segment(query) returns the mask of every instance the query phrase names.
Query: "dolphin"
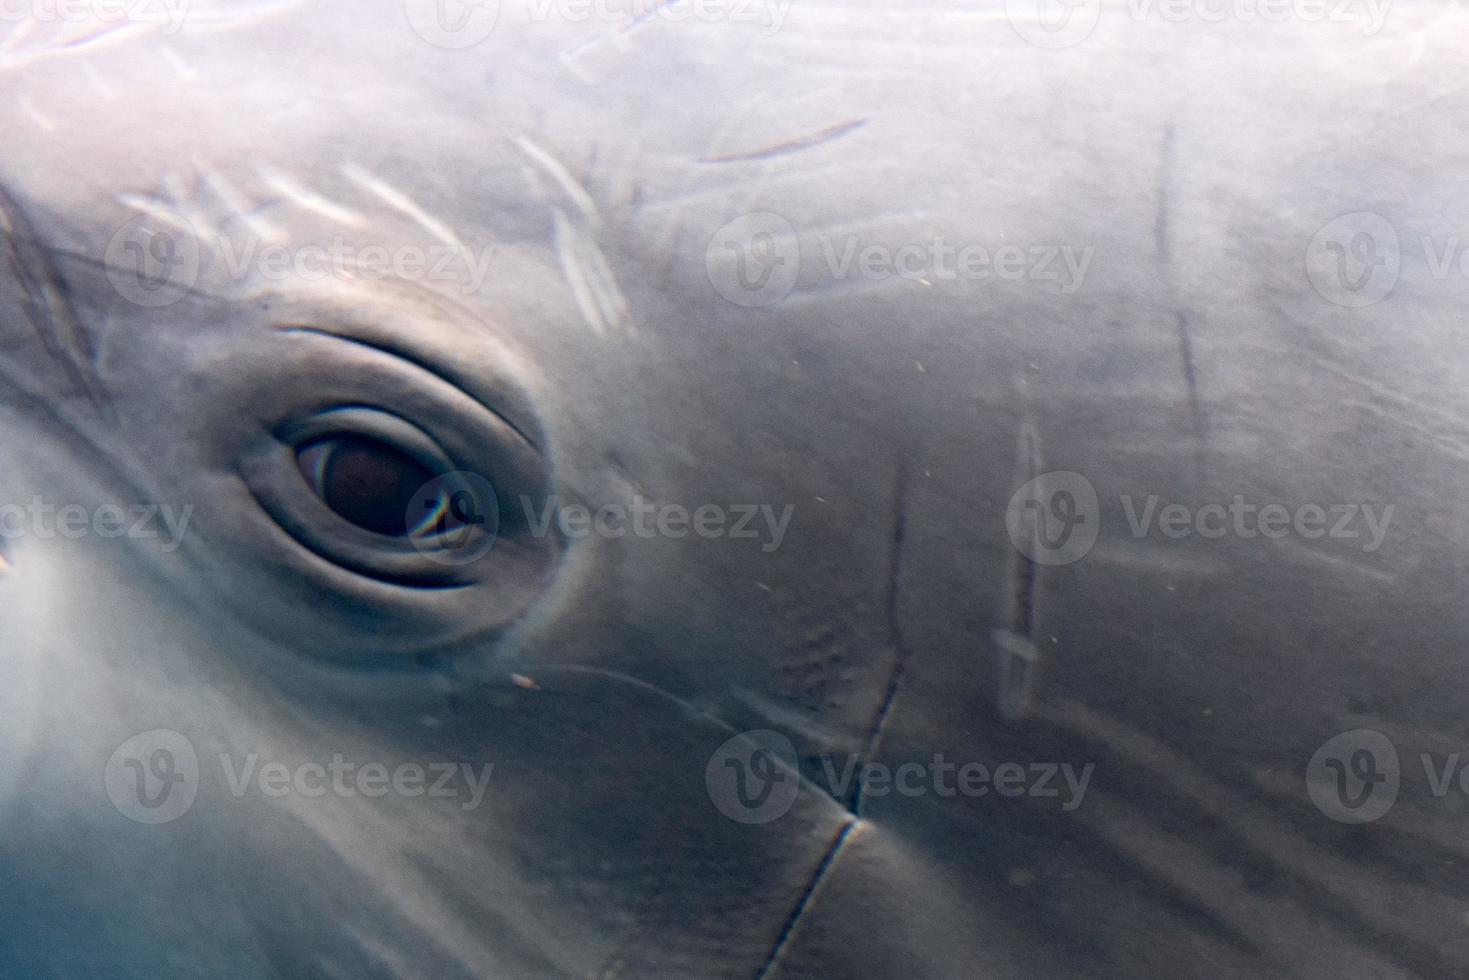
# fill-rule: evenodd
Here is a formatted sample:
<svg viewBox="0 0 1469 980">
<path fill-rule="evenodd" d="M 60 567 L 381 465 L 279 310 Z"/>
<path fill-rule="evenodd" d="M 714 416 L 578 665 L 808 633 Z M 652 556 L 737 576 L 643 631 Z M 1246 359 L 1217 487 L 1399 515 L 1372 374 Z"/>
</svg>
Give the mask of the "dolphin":
<svg viewBox="0 0 1469 980">
<path fill-rule="evenodd" d="M 992 5 L 770 2 L 36 3 L 0 22 L 0 608 L 0 977 L 1446 977 L 1469 961 L 1464 710 L 1465 384 L 1464 20 L 1457 8 L 1418 0 L 1208 4 L 1024 0 Z"/>
</svg>

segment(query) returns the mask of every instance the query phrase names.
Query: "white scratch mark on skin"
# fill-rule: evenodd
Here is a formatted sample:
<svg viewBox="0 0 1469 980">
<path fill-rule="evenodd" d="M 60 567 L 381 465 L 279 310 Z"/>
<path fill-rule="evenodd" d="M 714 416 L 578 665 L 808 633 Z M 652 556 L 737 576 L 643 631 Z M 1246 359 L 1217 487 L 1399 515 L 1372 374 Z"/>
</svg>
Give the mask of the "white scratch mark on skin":
<svg viewBox="0 0 1469 980">
<path fill-rule="evenodd" d="M 0 70 L 13 70 L 52 58 L 89 53 L 101 47 L 125 41 L 153 32 L 156 25 L 140 22 L 106 25 L 87 34 L 68 36 L 38 37 L 28 49 L 22 49 L 19 43 L 33 33 L 34 21 L 26 21 L 8 36 L 0 51 L 15 52 L 15 56 L 0 59 Z"/>
<path fill-rule="evenodd" d="M 28 98 L 22 97 L 17 100 L 23 112 L 41 129 L 46 132 L 54 132 L 55 126 Z"/>
<path fill-rule="evenodd" d="M 91 61 L 83 61 L 82 66 L 85 74 L 93 89 L 103 101 L 108 102 L 115 101 L 117 97 L 116 93 L 97 70 Z"/>
<path fill-rule="evenodd" d="M 197 79 L 197 72 L 169 45 L 158 45 L 164 57 L 171 65 L 182 80 L 191 81 Z"/>
<path fill-rule="evenodd" d="M 726 112 L 711 134 L 699 156 L 708 157 L 716 154 L 716 148 L 726 143 L 748 120 L 769 118 L 772 103 L 779 99 L 781 103 L 781 116 L 788 114 L 797 106 L 803 104 L 824 104 L 843 90 L 843 83 L 838 80 L 815 87 L 795 102 L 780 97 L 777 92 L 762 93 L 735 104 L 731 110 Z"/>
<path fill-rule="evenodd" d="M 915 284 L 898 277 L 888 279 L 875 279 L 853 278 L 832 280 L 823 284 L 808 286 L 797 286 L 781 301 L 782 305 L 794 308 L 807 305 L 822 304 L 853 298 L 868 297 L 898 296 L 915 289 Z"/>
<path fill-rule="evenodd" d="M 600 227 L 600 217 L 594 201 L 585 189 L 558 160 L 547 151 L 525 136 L 515 136 L 512 141 L 515 145 L 546 172 L 572 201 L 593 229 Z"/>
<path fill-rule="evenodd" d="M 54 28 L 54 20 L 45 23 L 38 17 L 32 16 L 18 22 L 0 41 L 0 53 L 14 52 L 15 57 L 0 57 L 0 71 L 21 68 L 47 59 L 89 54 L 98 49 L 158 33 L 163 25 L 146 19 L 102 20 L 96 19 L 65 23 L 60 31 Z M 192 34 L 215 33 L 252 27 L 270 18 L 299 9 L 302 5 L 300 0 L 266 3 L 253 9 L 201 10 L 189 5 L 186 16 Z M 163 46 L 164 55 L 185 80 L 194 78 L 196 73 L 173 51 Z M 47 29 L 37 34 L 38 25 Z"/>
<path fill-rule="evenodd" d="M 116 198 L 123 205 L 190 234 L 194 234 L 194 229 L 188 219 L 166 204 L 155 199 L 132 193 L 123 193 Z"/>
<path fill-rule="evenodd" d="M 599 249 L 573 226 L 561 209 L 553 209 L 555 251 L 578 306 L 591 330 L 599 337 L 605 336 L 609 328 L 620 327 L 628 310 L 626 300 L 614 280 L 610 267 Z"/>
<path fill-rule="evenodd" d="M 596 81 L 596 77 L 581 67 L 580 62 L 588 53 L 607 47 L 612 47 L 614 56 L 624 56 L 631 48 L 628 37 L 631 33 L 654 22 L 662 9 L 678 4 L 681 0 L 657 0 L 644 13 L 634 15 L 626 22 L 617 27 L 600 33 L 560 53 L 558 57 L 564 66 L 582 81 L 589 84 Z"/>
<path fill-rule="evenodd" d="M 1461 415 L 1408 395 L 1369 376 L 1359 374 L 1329 359 L 1323 358 L 1316 363 L 1327 372 L 1366 390 L 1375 400 L 1359 401 L 1354 399 L 1350 403 L 1351 407 L 1366 410 L 1420 434 L 1436 443 L 1440 449 L 1461 460 L 1469 460 L 1469 445 L 1456 436 L 1464 430 L 1465 420 Z M 1446 434 L 1419 420 L 1426 418 L 1436 421 L 1453 431 Z"/>
<path fill-rule="evenodd" d="M 466 248 L 461 240 L 447 224 L 430 215 L 408 196 L 365 170 L 353 164 L 345 164 L 341 171 L 345 177 L 413 220 L 441 242 L 457 249 Z"/>
<path fill-rule="evenodd" d="M 1407 60 L 1407 67 L 1412 68 L 1418 64 L 1426 50 L 1426 39 L 1422 33 L 1416 33 L 1410 39 L 1410 49 L 1409 56 Z"/>
<path fill-rule="evenodd" d="M 1422 808 L 1400 799 L 1394 803 L 1393 816 L 1394 829 L 1417 838 L 1451 853 L 1462 859 L 1469 859 L 1469 842 L 1463 838 L 1461 825 L 1452 813 L 1447 814 Z M 1257 786 L 1288 804 L 1293 804 L 1300 799 L 1301 786 L 1297 774 L 1274 770 L 1251 773 L 1251 781 Z M 1387 734 L 1379 725 L 1361 726 L 1376 728 Z M 1389 734 L 1397 745 L 1403 744 Z"/>
<path fill-rule="evenodd" d="M 848 181 L 865 172 L 881 172 L 881 165 L 860 161 L 830 166 L 779 167 L 778 163 L 764 162 L 759 164 L 764 170 L 757 180 L 740 181 L 736 186 L 726 179 L 711 177 L 709 184 L 689 187 L 676 193 L 647 198 L 639 207 L 646 213 L 669 215 L 660 233 L 665 241 L 671 240 L 681 219 L 680 211 L 689 206 L 696 206 L 710 201 L 729 202 L 736 210 L 753 210 L 757 193 L 768 193 L 783 189 L 792 189 L 796 193 L 806 193 L 804 188 L 819 187 L 834 181 Z M 836 227 L 865 228 L 870 221 L 896 220 L 902 217 L 902 212 L 890 212 L 831 226 Z M 915 217 L 925 217 L 932 212 L 913 211 Z"/>
<path fill-rule="evenodd" d="M 1443 933 L 1444 924 L 1461 919 L 1463 910 L 1450 895 L 1415 883 L 1402 882 L 1385 885 L 1363 873 L 1362 868 L 1303 836 L 1282 819 L 1282 811 L 1261 798 L 1247 799 L 1172 746 L 1124 720 L 1066 698 L 1041 707 L 1037 715 L 1054 725 L 1102 743 L 1127 763 L 1148 772 L 1154 784 L 1184 797 L 1232 833 L 1258 857 L 1349 907 L 1351 915 L 1381 931 L 1389 941 L 1421 943 L 1430 947 Z M 1108 801 L 1090 799 L 1076 811 L 1079 819 L 1106 821 Z M 1152 840 L 1140 837 L 1136 858 L 1156 853 L 1157 827 L 1142 828 L 1151 832 Z M 1189 868 L 1223 870 L 1206 860 L 1204 864 L 1172 862 L 1176 871 Z"/>
<path fill-rule="evenodd" d="M 281 14 L 293 12 L 301 8 L 304 4 L 299 0 L 284 0 L 284 2 L 270 3 L 263 4 L 255 9 L 241 13 L 234 11 L 188 11 L 188 21 L 191 33 L 219 33 L 251 27 Z"/>
<path fill-rule="evenodd" d="M 867 119 L 853 119 L 824 127 L 814 132 L 754 150 L 702 157 L 699 162 L 709 163 L 759 162 L 820 146 L 838 139 L 865 126 Z"/>
<path fill-rule="evenodd" d="M 365 222 L 364 216 L 348 207 L 332 201 L 323 196 L 300 185 L 281 172 L 270 168 L 260 168 L 258 172 L 268 187 L 300 207 L 340 224 L 354 228 L 362 226 Z"/>
<path fill-rule="evenodd" d="M 658 13 L 664 8 L 671 7 L 681 0 L 658 0 L 660 1 L 650 6 L 645 12 L 635 15 L 631 21 L 620 28 L 620 33 L 627 34 L 648 24 L 653 22 Z"/>
<path fill-rule="evenodd" d="M 625 55 L 629 46 L 624 33 L 617 31 L 609 31 L 592 37 L 570 49 L 561 52 L 558 57 L 562 64 L 584 84 L 595 84 L 600 80 L 598 74 L 584 67 L 585 60 L 589 54 L 608 47 L 612 47 L 612 61 Z M 605 76 L 605 69 L 600 73 Z"/>
<path fill-rule="evenodd" d="M 8 51 L 13 49 L 23 40 L 31 34 L 37 21 L 33 19 L 29 19 L 20 22 L 18 26 L 5 37 L 4 41 L 0 43 L 0 51 Z"/>
<path fill-rule="evenodd" d="M 1260 971 L 1264 975 L 1300 975 L 1295 969 L 1281 969 L 1300 953 L 1300 943 L 1290 941 L 1291 932 L 1310 929 L 1322 944 L 1329 944 L 1334 954 L 1369 972 L 1365 975 L 1397 975 L 1384 961 L 1339 928 L 1312 921 L 1308 911 L 1289 899 L 1273 898 L 1268 903 L 1246 886 L 1238 869 L 1222 865 L 1207 849 L 1171 828 L 1159 826 L 1156 818 L 1123 802 L 1089 797 L 1078 818 L 1089 826 L 1134 865 L 1167 882 L 1173 888 L 1209 910 L 1239 934 L 1247 935 L 1258 945 L 1262 959 L 1271 966 Z"/>
<path fill-rule="evenodd" d="M 163 197 L 191 225 L 195 235 L 207 233 L 214 239 L 217 247 L 220 236 L 218 226 L 203 209 L 197 195 L 189 192 L 185 187 L 178 173 L 171 171 L 165 175 L 162 181 Z"/>
<path fill-rule="evenodd" d="M 1351 571 L 1385 584 L 1396 582 L 1399 577 L 1396 572 L 1377 568 L 1348 556 L 1330 554 L 1315 547 L 1286 537 L 1272 542 L 1277 547 L 1293 556 L 1298 556 L 1312 562 L 1324 563 L 1334 569 Z"/>
<path fill-rule="evenodd" d="M 558 57 L 564 67 L 580 82 L 587 85 L 595 84 L 596 78 L 580 66 L 575 59 L 579 56 L 576 51 L 562 51 Z"/>
<path fill-rule="evenodd" d="M 1043 654 L 1028 637 L 1007 629 L 995 629 L 991 631 L 993 657 L 999 668 L 1000 678 L 997 694 L 997 708 L 1007 721 L 1023 719 L 1030 713 L 1036 701 Z"/>
<path fill-rule="evenodd" d="M 912 236 L 914 232 L 910 230 L 916 226 L 929 230 L 935 235 L 939 235 L 943 230 L 937 223 L 944 215 L 924 209 L 915 208 L 874 213 L 852 220 L 839 221 L 802 227 L 802 233 L 815 238 L 853 238 L 861 236 L 873 237 L 889 231 L 898 235 Z"/>
<path fill-rule="evenodd" d="M 276 227 L 257 213 L 257 207 L 226 177 L 197 158 L 193 162 L 206 184 L 217 198 L 229 209 L 231 216 L 237 218 L 261 241 L 273 244 L 283 242 L 286 238 Z"/>
<path fill-rule="evenodd" d="M 400 817 L 396 822 L 362 803 L 328 812 L 311 800 L 287 800 L 292 815 L 367 883 L 394 895 L 393 907 L 432 948 L 468 967 L 470 958 L 462 954 L 475 952 L 477 940 L 463 916 L 454 916 L 447 897 L 413 866 L 401 845 L 369 860 L 361 843 L 366 840 L 377 842 L 398 841 L 406 824 Z M 420 829 L 448 846 L 456 840 L 453 825 L 442 828 L 425 824 Z"/>
<path fill-rule="evenodd" d="M 1120 543 L 1099 541 L 1092 553 L 1099 564 L 1124 569 L 1131 575 L 1155 576 L 1176 579 L 1199 580 L 1214 577 L 1226 578 L 1230 572 L 1226 563 L 1212 556 L 1179 553 L 1176 548 L 1158 543 L 1131 541 Z"/>
<path fill-rule="evenodd" d="M 820 725 L 803 711 L 789 707 L 749 689 L 736 687 L 731 692 L 733 698 L 742 705 L 757 712 L 762 722 L 792 732 L 798 733 L 804 738 L 820 743 L 834 743 L 841 737 L 834 729 Z"/>
<path fill-rule="evenodd" d="M 65 46 L 74 50 L 83 48 L 103 42 L 108 42 L 132 36 L 143 33 L 148 33 L 155 29 L 154 25 L 144 22 L 130 23 L 126 21 L 113 23 L 93 21 L 65 25 L 68 27 L 75 26 L 77 31 L 70 36 L 65 36 L 57 39 Z"/>
</svg>

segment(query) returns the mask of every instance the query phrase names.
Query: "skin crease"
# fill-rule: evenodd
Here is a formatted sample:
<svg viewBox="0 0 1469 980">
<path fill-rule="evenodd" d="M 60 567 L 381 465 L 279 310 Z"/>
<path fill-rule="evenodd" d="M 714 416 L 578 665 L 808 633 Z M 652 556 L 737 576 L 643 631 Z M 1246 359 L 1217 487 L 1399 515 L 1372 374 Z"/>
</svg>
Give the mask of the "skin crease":
<svg viewBox="0 0 1469 980">
<path fill-rule="evenodd" d="M 0 500 L 193 505 L 189 530 L 173 553 L 151 540 L 25 536 L 4 543 L 0 787 L 0 976 L 1200 976 L 1446 976 L 1467 956 L 1458 812 L 1417 776 L 1419 754 L 1466 752 L 1462 705 L 1463 277 L 1435 277 L 1420 239 L 1440 250 L 1464 221 L 1460 19 L 1441 5 L 1395 4 L 1376 34 L 1338 23 L 1135 20 L 1111 4 L 1089 38 L 1061 51 L 1028 45 L 999 12 L 792 5 L 777 32 L 731 21 L 577 22 L 506 2 L 491 36 L 462 51 L 428 45 L 394 6 L 203 11 L 173 35 L 143 32 L 67 47 L 44 27 L 11 37 L 0 62 L 6 264 L 0 270 Z M 382 406 L 448 445 L 510 500 L 791 506 L 779 548 L 731 538 L 506 536 L 450 590 L 383 582 L 313 553 L 261 507 L 250 468 L 279 426 L 339 404 Z M 1133 537 L 1119 499 L 1395 505 L 1377 550 L 1352 540 Z M 939 754 L 956 763 L 1093 766 L 1084 798 L 826 793 L 820 759 L 923 763 Z M 241 759 L 492 767 L 482 798 L 231 793 Z M 1313 808 L 1300 776 L 1325 739 L 1357 727 L 1389 732 L 1405 765 L 1398 803 L 1375 824 L 1341 825 Z M 1081 562 L 1026 570 L 1005 530 L 1010 495 L 1046 469 L 1084 473 L 1103 503 L 1102 536 Z M 773 728 L 793 741 L 804 782 L 790 813 L 763 825 L 729 821 L 710 802 L 704 767 L 728 737 Z M 108 800 L 102 775 L 119 744 L 156 728 L 184 734 L 199 756 L 197 801 L 180 819 L 153 826 L 126 820 Z M 1304 271 L 1311 236 L 1341 214 L 1380 213 L 1404 245 L 1393 294 L 1365 309 L 1329 303 Z M 118 229 L 160 211 L 185 215 L 205 243 L 191 293 L 162 308 L 128 303 L 102 266 Z M 487 263 L 469 287 L 431 276 L 307 278 L 239 259 L 251 242 L 298 254 L 340 238 L 356 249 L 459 245 Z M 776 213 L 796 231 L 801 265 L 789 294 L 759 307 L 728 302 L 706 254 L 720 227 L 748 212 Z M 837 274 L 842 254 L 934 244 L 1055 248 L 1062 279 Z M 1002 654 L 1022 621 L 1041 656 L 1035 690 L 1003 710 Z M 304 480 L 272 500 L 315 521 Z"/>
</svg>

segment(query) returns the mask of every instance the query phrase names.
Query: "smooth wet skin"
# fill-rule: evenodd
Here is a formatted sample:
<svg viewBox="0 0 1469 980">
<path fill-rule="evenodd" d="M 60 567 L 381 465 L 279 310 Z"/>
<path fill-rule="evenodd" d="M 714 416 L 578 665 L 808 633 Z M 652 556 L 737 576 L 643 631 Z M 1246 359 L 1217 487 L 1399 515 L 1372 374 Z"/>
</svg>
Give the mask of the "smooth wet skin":
<svg viewBox="0 0 1469 980">
<path fill-rule="evenodd" d="M 507 3 L 486 40 L 457 51 L 425 42 L 398 7 L 203 11 L 176 34 L 129 32 L 72 44 L 42 24 L 1 47 L 0 502 L 192 506 L 178 549 L 152 537 L 26 533 L 5 541 L 0 574 L 0 976 L 245 977 L 1450 976 L 1469 954 L 1460 798 L 1434 796 L 1417 760 L 1469 753 L 1463 720 L 1464 281 L 1430 262 L 1463 219 L 1462 28 L 1439 6 L 1399 4 L 1374 35 L 1340 24 L 1135 21 L 1111 6 L 1085 42 L 1055 51 L 1028 44 L 997 10 L 795 5 L 774 33 L 737 21 L 569 21 Z M 1394 510 L 1373 537 L 1135 534 L 1126 514 L 1234 499 Z M 1314 806 L 1302 775 L 1324 741 L 1354 728 L 1386 732 L 1404 762 L 1397 804 L 1376 822 L 1343 824 Z M 1017 487 L 1054 470 L 1084 475 L 1102 508 L 1097 541 L 1079 561 L 1051 566 L 1021 557 L 1005 522 Z M 1392 294 L 1364 306 L 1331 301 L 1308 272 L 1309 243 L 1335 218 L 1379 214 L 1403 242 Z M 722 813 L 708 776 L 732 736 L 754 730 L 788 738 L 800 780 L 788 813 L 757 824 Z M 108 793 L 179 775 L 150 752 L 116 763 L 131 738 L 165 729 L 195 754 L 192 803 L 172 820 L 132 820 Z M 416 545 L 409 514 L 494 518 L 473 560 L 448 562 Z M 570 503 L 604 515 L 654 507 L 653 533 L 573 534 L 536 516 Z M 137 279 L 127 246 L 173 228 L 197 247 L 162 280 Z M 468 472 L 493 484 L 493 514 L 465 512 L 459 482 L 418 501 L 422 477 Z M 887 791 L 867 764 L 931 766 L 923 792 Z M 704 506 L 751 515 L 751 536 L 694 531 Z M 744 253 L 722 247 L 735 220 L 772 231 Z M 964 764 L 984 766 L 986 793 L 958 789 Z"/>
</svg>

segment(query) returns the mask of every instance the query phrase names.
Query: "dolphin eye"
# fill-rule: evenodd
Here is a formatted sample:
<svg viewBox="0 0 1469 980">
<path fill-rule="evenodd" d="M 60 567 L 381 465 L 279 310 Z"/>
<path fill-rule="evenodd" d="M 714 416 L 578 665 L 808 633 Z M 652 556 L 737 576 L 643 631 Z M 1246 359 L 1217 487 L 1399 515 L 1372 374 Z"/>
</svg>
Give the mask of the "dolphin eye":
<svg viewBox="0 0 1469 980">
<path fill-rule="evenodd" d="M 297 463 L 313 492 L 336 514 L 360 528 L 388 537 L 403 537 L 414 532 L 435 509 L 431 500 L 424 515 L 409 515 L 415 497 L 433 478 L 433 474 L 412 457 L 379 440 L 355 434 L 346 434 L 315 439 L 297 448 Z"/>
<path fill-rule="evenodd" d="M 382 305 L 365 296 L 351 306 L 327 310 L 339 334 L 300 324 L 318 317 L 310 297 L 282 296 L 276 318 L 280 342 L 246 373 L 227 367 L 227 377 L 241 375 L 235 400 L 217 399 L 208 418 L 229 439 L 204 477 L 227 490 L 209 546 L 188 553 L 225 585 L 220 599 L 239 609 L 259 631 L 316 657 L 356 664 L 420 652 L 448 653 L 472 648 L 514 623 L 551 585 L 567 545 L 558 525 L 536 520 L 555 506 L 555 483 L 531 397 L 522 384 L 532 369 L 500 349 L 488 324 L 465 320 L 463 360 L 442 368 L 436 343 L 460 336 L 450 307 L 412 303 L 412 316 L 398 316 L 395 292 Z"/>
<path fill-rule="evenodd" d="M 241 475 L 256 501 L 287 535 L 328 562 L 392 583 L 433 587 L 459 587 L 508 562 L 500 560 L 525 527 L 501 502 L 501 489 L 512 492 L 539 486 L 533 466 L 539 461 L 493 428 L 460 424 L 446 413 L 435 418 L 434 433 L 395 412 L 368 405 L 345 404 L 304 413 L 262 431 L 256 447 L 240 456 Z M 497 541 L 503 542 L 496 559 L 487 558 Z"/>
</svg>

